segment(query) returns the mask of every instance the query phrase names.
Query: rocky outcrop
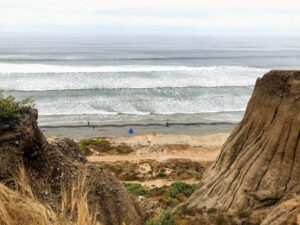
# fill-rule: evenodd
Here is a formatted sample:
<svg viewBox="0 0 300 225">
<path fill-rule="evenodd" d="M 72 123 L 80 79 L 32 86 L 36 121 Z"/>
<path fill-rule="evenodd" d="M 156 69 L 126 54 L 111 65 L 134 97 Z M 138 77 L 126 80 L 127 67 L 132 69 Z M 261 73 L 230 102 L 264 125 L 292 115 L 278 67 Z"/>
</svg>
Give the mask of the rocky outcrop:
<svg viewBox="0 0 300 225">
<path fill-rule="evenodd" d="M 269 72 L 257 80 L 252 96 L 248 104 L 244 117 L 231 134 L 223 146 L 220 154 L 212 166 L 205 172 L 196 192 L 191 196 L 183 207 L 200 208 L 205 207 L 209 208 L 214 207 L 220 207 L 230 212 L 245 210 L 253 211 L 258 210 L 263 215 L 277 205 L 277 204 L 290 198 L 295 194 L 300 194 L 300 97 L 300 71 L 274 71 Z"/>
<path fill-rule="evenodd" d="M 90 207 L 97 211 L 97 217 L 104 225 L 116 225 L 124 223 L 126 224 L 139 225 L 144 223 L 143 214 L 139 205 L 131 195 L 127 192 L 116 178 L 108 172 L 98 167 L 88 164 L 86 158 L 82 155 L 75 142 L 69 139 L 48 143 L 37 125 L 37 110 L 30 109 L 23 111 L 21 120 L 18 122 L 0 124 L 0 181 L 5 182 L 10 186 L 10 180 L 18 170 L 21 165 L 24 165 L 30 184 L 35 195 L 40 200 L 47 201 L 53 208 L 60 198 L 62 189 L 67 188 L 78 181 L 78 177 L 82 172 L 86 170 L 86 182 L 89 187 L 88 202 Z"/>
</svg>

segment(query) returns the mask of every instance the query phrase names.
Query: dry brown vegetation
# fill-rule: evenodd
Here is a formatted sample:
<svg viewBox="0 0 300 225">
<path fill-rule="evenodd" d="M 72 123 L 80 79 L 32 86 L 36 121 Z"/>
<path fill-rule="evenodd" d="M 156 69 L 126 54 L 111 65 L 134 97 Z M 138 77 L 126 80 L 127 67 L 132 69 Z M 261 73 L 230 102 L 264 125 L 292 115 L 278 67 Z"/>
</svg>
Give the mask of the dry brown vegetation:
<svg viewBox="0 0 300 225">
<path fill-rule="evenodd" d="M 97 152 L 99 154 L 107 154 L 111 155 L 118 154 L 128 154 L 132 152 L 133 151 L 129 146 L 124 144 L 120 145 L 113 145 L 104 137 L 100 138 L 96 138 L 84 140 L 81 140 L 78 144 L 78 148 L 82 151 L 84 155 L 88 156 L 93 154 L 93 152 Z"/>
<path fill-rule="evenodd" d="M 300 206 L 300 196 L 295 196 L 294 199 L 291 200 L 283 204 L 283 206 L 288 207 L 295 207 L 299 208 Z M 300 225 L 300 214 L 298 214 L 296 219 L 297 221 L 297 225 Z"/>
<path fill-rule="evenodd" d="M 0 182 L 0 224 L 5 225 L 42 225 L 101 225 L 96 221 L 96 217 L 94 214 L 90 213 L 87 201 L 87 196 L 88 190 L 85 184 L 85 175 L 82 176 L 77 184 L 73 186 L 69 192 L 65 191 L 62 193 L 61 206 L 56 210 L 52 209 L 47 203 L 43 203 L 36 199 L 32 191 L 27 178 L 25 174 L 25 170 L 21 168 L 18 176 L 14 180 L 15 189 L 9 188 Z"/>
</svg>

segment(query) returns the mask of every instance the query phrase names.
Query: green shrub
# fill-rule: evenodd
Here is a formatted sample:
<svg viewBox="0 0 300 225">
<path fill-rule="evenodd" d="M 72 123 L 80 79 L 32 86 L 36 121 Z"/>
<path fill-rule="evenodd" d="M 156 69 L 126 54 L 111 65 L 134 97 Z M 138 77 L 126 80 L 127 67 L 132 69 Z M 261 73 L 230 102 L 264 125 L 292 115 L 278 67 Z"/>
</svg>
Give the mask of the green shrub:
<svg viewBox="0 0 300 225">
<path fill-rule="evenodd" d="M 171 207 L 174 207 L 180 203 L 176 198 L 171 197 L 167 195 L 163 197 L 167 200 L 167 205 Z"/>
<path fill-rule="evenodd" d="M 186 164 L 185 169 L 189 169 L 190 167 L 191 166 L 187 165 Z"/>
<path fill-rule="evenodd" d="M 96 145 L 100 146 L 102 142 L 102 140 L 98 139 L 96 140 L 95 140 L 92 142 Z"/>
<path fill-rule="evenodd" d="M 161 223 L 160 222 L 155 220 L 156 219 L 151 218 L 146 221 L 146 225 L 161 225 Z"/>
<path fill-rule="evenodd" d="M 159 177 L 165 177 L 166 175 L 166 173 L 162 171 L 161 170 L 158 174 Z"/>
<path fill-rule="evenodd" d="M 127 183 L 123 182 L 124 187 L 131 193 L 135 195 L 144 195 L 148 192 L 147 191 L 141 184 L 133 183 Z"/>
<path fill-rule="evenodd" d="M 183 172 L 182 171 L 178 171 L 177 174 L 179 177 Z"/>
<path fill-rule="evenodd" d="M 118 147 L 117 150 L 119 153 L 124 153 L 124 149 L 122 147 Z"/>
<path fill-rule="evenodd" d="M 176 225 L 176 217 L 172 211 L 170 210 L 172 209 L 167 209 L 163 211 L 159 219 L 150 219 L 146 221 L 146 225 Z"/>
<path fill-rule="evenodd" d="M 174 182 L 171 186 L 169 190 L 169 194 L 172 196 L 175 196 L 179 194 L 183 194 L 187 197 L 188 197 L 196 190 L 196 186 L 195 184 L 191 185 L 184 182 Z"/>
<path fill-rule="evenodd" d="M 108 151 L 112 150 L 114 148 L 111 146 L 107 146 L 104 148 Z"/>
<path fill-rule="evenodd" d="M 14 97 L 10 95 L 6 97 L 3 96 L 3 91 L 0 90 L 0 121 L 19 120 L 21 116 L 21 111 L 34 106 L 33 102 L 35 101 L 30 97 L 20 101 L 16 101 Z"/>
<path fill-rule="evenodd" d="M 85 140 L 82 144 L 82 145 L 87 146 L 91 144 L 92 142 L 92 140 L 90 138 L 89 140 Z"/>
<path fill-rule="evenodd" d="M 82 151 L 84 151 L 85 147 L 81 144 L 78 144 L 78 148 Z"/>
<path fill-rule="evenodd" d="M 194 215 L 194 209 L 192 208 L 184 208 L 182 212 L 183 212 L 184 215 Z"/>
<path fill-rule="evenodd" d="M 160 187 L 156 187 L 151 189 L 147 192 L 147 196 L 150 197 L 156 197 L 161 196 L 165 194 L 167 194 L 168 189 L 167 186 L 164 186 Z"/>
<path fill-rule="evenodd" d="M 176 222 L 176 217 L 172 211 L 171 209 L 167 209 L 163 211 L 161 221 L 161 225 L 174 225 L 178 224 Z"/>
</svg>

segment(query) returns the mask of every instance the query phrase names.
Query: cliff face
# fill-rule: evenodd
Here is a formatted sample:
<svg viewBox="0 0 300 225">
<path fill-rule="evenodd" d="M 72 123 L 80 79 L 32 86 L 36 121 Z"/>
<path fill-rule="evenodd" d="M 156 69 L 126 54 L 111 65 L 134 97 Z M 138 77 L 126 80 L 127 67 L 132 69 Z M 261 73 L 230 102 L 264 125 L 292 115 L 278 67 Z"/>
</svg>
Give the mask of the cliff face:
<svg viewBox="0 0 300 225">
<path fill-rule="evenodd" d="M 37 110 L 28 110 L 22 114 L 22 120 L 18 123 L 4 124 L 0 124 L 0 181 L 5 182 L 12 178 L 18 170 L 20 165 L 24 165 L 27 175 L 30 180 L 30 184 L 35 195 L 38 199 L 45 200 L 51 205 L 54 206 L 60 198 L 62 188 L 65 188 L 78 181 L 78 177 L 86 168 L 87 172 L 86 178 L 89 188 L 88 201 L 90 206 L 97 211 L 97 217 L 103 224 L 112 225 L 122 224 L 123 220 L 126 224 L 138 225 L 143 224 L 143 214 L 138 204 L 128 192 L 123 187 L 117 179 L 109 173 L 97 167 L 88 164 L 86 158 L 82 155 L 77 147 L 76 143 L 71 140 L 67 139 L 62 140 L 55 143 L 48 143 L 37 125 Z"/>
<path fill-rule="evenodd" d="M 184 207 L 200 208 L 205 206 L 209 208 L 219 206 L 229 211 L 250 210 L 262 210 L 292 197 L 294 193 L 299 194 L 300 190 L 300 95 L 300 71 L 271 71 L 257 80 L 252 96 L 249 102 L 243 119 L 233 131 L 228 139 L 223 146 L 220 154 L 214 164 L 205 172 L 196 192 L 191 196 Z"/>
</svg>

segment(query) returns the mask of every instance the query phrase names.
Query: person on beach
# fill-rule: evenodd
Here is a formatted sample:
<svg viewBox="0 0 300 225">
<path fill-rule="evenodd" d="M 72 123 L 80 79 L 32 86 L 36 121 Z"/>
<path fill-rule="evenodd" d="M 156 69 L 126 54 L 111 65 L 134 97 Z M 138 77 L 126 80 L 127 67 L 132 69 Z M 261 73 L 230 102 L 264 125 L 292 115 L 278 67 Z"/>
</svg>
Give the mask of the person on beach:
<svg viewBox="0 0 300 225">
<path fill-rule="evenodd" d="M 90 122 L 88 120 L 88 126 L 90 126 Z"/>
<path fill-rule="evenodd" d="M 128 132 L 130 133 L 128 134 L 133 134 L 134 133 L 132 128 L 130 128 Z"/>
<path fill-rule="evenodd" d="M 167 121 L 166 123 L 166 127 L 169 127 L 169 123 Z"/>
</svg>

